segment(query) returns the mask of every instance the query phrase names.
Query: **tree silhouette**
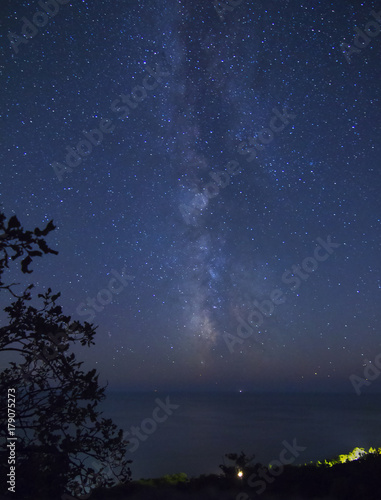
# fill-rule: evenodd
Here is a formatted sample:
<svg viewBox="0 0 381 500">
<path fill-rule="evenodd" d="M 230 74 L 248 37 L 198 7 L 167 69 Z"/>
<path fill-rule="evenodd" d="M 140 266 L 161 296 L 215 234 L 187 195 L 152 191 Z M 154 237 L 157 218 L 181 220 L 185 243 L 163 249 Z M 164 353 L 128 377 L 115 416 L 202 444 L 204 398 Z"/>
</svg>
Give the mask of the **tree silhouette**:
<svg viewBox="0 0 381 500">
<path fill-rule="evenodd" d="M 57 254 L 55 250 L 50 249 L 44 239 L 55 228 L 51 220 L 43 230 L 24 231 L 18 219 L 14 215 L 5 226 L 6 217 L 0 212 L 0 293 L 9 292 L 16 300 L 4 309 L 9 319 L 8 324 L 0 329 L 0 350 L 8 360 L 9 366 L 0 375 L 0 396 L 2 412 L 7 408 L 8 388 L 15 389 L 16 401 L 14 412 L 15 416 L 11 423 L 16 428 L 16 494 L 10 493 L 14 497 L 28 499 L 72 498 L 73 494 L 85 499 L 94 486 L 110 487 L 116 483 L 130 480 L 131 472 L 125 456 L 128 442 L 123 439 L 123 432 L 109 419 L 103 418 L 97 406 L 105 397 L 105 387 L 100 387 L 96 370 L 85 372 L 72 350 L 73 345 L 92 346 L 96 327 L 86 322 L 82 324 L 63 314 L 62 308 L 57 302 L 61 293 L 54 294 L 50 288 L 45 294 L 38 294 L 39 308 L 31 304 L 33 285 L 29 285 L 20 296 L 14 292 L 15 283 L 6 284 L 1 281 L 2 275 L 11 261 L 21 258 L 21 270 L 25 275 L 32 272 L 29 268 L 34 258 L 50 253 Z M 0 456 L 2 478 L 10 471 L 7 462 L 9 451 L 5 446 Z M 5 444 L 9 435 L 9 425 L 1 418 L 0 437 Z M 95 462 L 99 465 L 97 473 L 89 466 Z"/>
<path fill-rule="evenodd" d="M 44 229 L 35 228 L 34 231 L 24 231 L 17 217 L 13 216 L 10 218 L 7 225 L 5 224 L 6 216 L 0 212 L 0 278 L 3 273 L 5 268 L 9 268 L 9 260 L 13 261 L 20 257 L 26 255 L 21 262 L 21 269 L 23 273 L 33 273 L 29 268 L 33 257 L 41 256 L 48 253 L 58 254 L 58 252 L 49 248 L 42 236 L 47 236 L 55 227 L 51 220 Z M 9 289 L 10 284 L 6 287 L 0 280 L 0 285 Z M 10 256 L 10 250 L 14 252 Z"/>
<path fill-rule="evenodd" d="M 253 461 L 256 455 L 248 456 L 242 451 L 239 456 L 237 453 L 231 453 L 225 454 L 225 457 L 232 462 L 234 462 L 234 465 L 219 464 L 219 468 L 223 471 L 225 477 L 229 479 L 237 478 L 240 471 L 246 476 L 248 472 L 251 472 L 257 469 L 260 465 L 259 463 L 254 465 L 250 465 Z"/>
</svg>

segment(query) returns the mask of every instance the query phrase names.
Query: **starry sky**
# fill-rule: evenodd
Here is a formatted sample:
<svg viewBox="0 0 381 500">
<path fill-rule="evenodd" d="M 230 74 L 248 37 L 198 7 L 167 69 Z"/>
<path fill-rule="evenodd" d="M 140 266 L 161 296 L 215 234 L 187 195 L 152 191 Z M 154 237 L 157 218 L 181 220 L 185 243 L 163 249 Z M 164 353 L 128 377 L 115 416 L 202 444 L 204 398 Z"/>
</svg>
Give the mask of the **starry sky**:
<svg viewBox="0 0 381 500">
<path fill-rule="evenodd" d="M 57 228 L 46 240 L 58 253 L 34 261 L 32 276 L 20 276 L 14 268 L 5 277 L 28 285 L 30 278 L 40 293 L 50 287 L 60 293 L 65 314 L 98 325 L 95 347 L 77 350 L 79 357 L 98 369 L 111 388 L 130 390 L 290 390 L 353 391 L 350 374 L 363 375 L 365 365 L 381 352 L 380 263 L 380 176 L 381 140 L 380 85 L 381 3 L 347 1 L 232 1 L 224 6 L 210 0 L 136 0 L 64 1 L 42 8 L 36 1 L 4 0 L 1 7 L 1 206 L 8 217 L 16 213 L 25 228 L 43 227 L 52 218 Z M 380 390 L 376 380 L 368 390 Z"/>
</svg>

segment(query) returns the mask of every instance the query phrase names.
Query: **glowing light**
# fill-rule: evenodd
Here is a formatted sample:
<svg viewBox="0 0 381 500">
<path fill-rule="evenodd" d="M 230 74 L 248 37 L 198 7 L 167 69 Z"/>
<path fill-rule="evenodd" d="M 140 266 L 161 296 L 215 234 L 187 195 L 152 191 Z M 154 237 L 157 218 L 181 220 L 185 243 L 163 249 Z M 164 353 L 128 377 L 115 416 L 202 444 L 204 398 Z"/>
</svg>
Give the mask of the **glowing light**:
<svg viewBox="0 0 381 500">
<path fill-rule="evenodd" d="M 331 467 L 339 463 L 344 463 L 354 461 L 359 459 L 365 455 L 369 454 L 373 454 L 380 455 L 381 453 L 381 448 L 376 449 L 371 447 L 368 452 L 361 448 L 357 447 L 348 454 L 339 455 L 339 456 L 331 460 L 326 460 L 317 462 L 318 467 L 323 465 Z"/>
<path fill-rule="evenodd" d="M 243 472 L 242 471 L 238 471 L 237 476 L 240 478 L 244 477 L 243 476 Z"/>
</svg>

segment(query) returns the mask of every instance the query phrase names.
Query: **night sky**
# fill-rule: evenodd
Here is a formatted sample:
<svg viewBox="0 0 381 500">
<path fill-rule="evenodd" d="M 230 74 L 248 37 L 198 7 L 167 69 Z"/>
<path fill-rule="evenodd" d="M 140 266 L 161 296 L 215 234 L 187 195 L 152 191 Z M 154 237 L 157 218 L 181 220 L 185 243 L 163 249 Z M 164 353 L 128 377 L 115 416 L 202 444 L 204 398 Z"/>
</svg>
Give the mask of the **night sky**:
<svg viewBox="0 0 381 500">
<path fill-rule="evenodd" d="M 7 217 L 16 214 L 26 229 L 43 226 L 52 218 L 58 228 L 46 238 L 50 246 L 60 252 L 34 261 L 32 276 L 20 275 L 13 267 L 4 281 L 34 282 L 37 292 L 60 291 L 64 314 L 99 325 L 94 348 L 77 348 L 78 356 L 97 368 L 110 388 L 131 390 L 354 391 L 349 375 L 363 376 L 365 366 L 381 352 L 380 197 L 381 120 L 380 97 L 381 3 L 347 1 L 233 1 L 224 12 L 210 0 L 72 1 L 49 7 L 51 15 L 34 15 L 43 8 L 35 1 L 3 0 L 1 10 L 1 194 L 1 206 Z M 380 390 L 381 376 L 366 391 Z"/>
</svg>

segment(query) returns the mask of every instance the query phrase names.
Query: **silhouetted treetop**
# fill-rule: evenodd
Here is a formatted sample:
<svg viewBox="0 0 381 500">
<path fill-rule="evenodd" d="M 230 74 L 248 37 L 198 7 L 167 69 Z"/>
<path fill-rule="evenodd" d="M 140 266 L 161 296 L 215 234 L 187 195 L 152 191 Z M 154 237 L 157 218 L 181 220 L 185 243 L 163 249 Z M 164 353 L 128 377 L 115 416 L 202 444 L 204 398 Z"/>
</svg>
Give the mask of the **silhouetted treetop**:
<svg viewBox="0 0 381 500">
<path fill-rule="evenodd" d="M 28 266 L 31 264 L 33 257 L 40 257 L 44 254 L 51 253 L 57 255 L 58 251 L 51 249 L 47 244 L 43 237 L 47 236 L 55 227 L 52 220 L 48 222 L 45 228 L 41 230 L 37 226 L 34 231 L 24 230 L 20 222 L 16 216 L 11 217 L 6 225 L 6 217 L 4 213 L 0 213 L 0 276 L 5 268 L 9 268 L 9 260 L 13 261 L 20 257 L 24 257 L 21 262 L 21 269 L 23 273 L 32 273 Z"/>
</svg>

